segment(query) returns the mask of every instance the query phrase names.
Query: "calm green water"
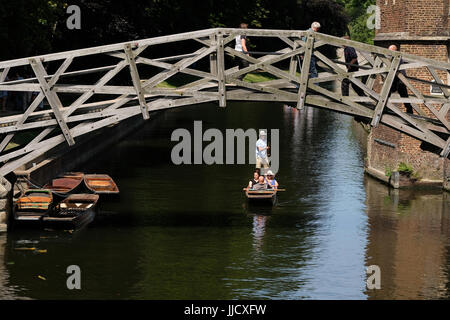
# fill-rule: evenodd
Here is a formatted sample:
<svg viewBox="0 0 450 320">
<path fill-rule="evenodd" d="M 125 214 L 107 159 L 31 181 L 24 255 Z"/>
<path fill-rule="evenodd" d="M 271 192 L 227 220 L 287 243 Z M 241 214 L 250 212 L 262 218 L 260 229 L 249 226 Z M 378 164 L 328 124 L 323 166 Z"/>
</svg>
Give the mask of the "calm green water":
<svg viewBox="0 0 450 320">
<path fill-rule="evenodd" d="M 120 202 L 101 203 L 101 211 L 95 222 L 86 229 L 76 233 L 19 230 L 0 236 L 0 298 L 65 299 L 388 299 L 414 299 L 449 298 L 450 235 L 449 196 L 439 191 L 394 191 L 363 175 L 364 148 L 361 144 L 362 139 L 349 117 L 308 107 L 302 113 L 276 104 L 236 103 L 221 111 L 214 105 L 202 105 L 168 111 L 108 151 L 96 157 L 96 162 L 78 169 L 87 172 L 109 173 L 115 179 L 121 190 Z M 242 191 L 252 174 L 252 165 L 173 165 L 170 159 L 172 130 L 182 127 L 192 130 L 194 120 L 203 120 L 203 128 L 280 128 L 280 168 L 277 180 L 288 190 L 279 196 L 278 204 L 273 208 L 248 207 Z M 77 264 L 81 268 L 82 290 L 69 291 L 66 286 L 66 267 Z M 378 265 L 381 270 L 381 290 L 366 290 L 366 267 L 370 265 Z M 15 250 L 20 247 L 46 249 L 47 253 Z"/>
</svg>

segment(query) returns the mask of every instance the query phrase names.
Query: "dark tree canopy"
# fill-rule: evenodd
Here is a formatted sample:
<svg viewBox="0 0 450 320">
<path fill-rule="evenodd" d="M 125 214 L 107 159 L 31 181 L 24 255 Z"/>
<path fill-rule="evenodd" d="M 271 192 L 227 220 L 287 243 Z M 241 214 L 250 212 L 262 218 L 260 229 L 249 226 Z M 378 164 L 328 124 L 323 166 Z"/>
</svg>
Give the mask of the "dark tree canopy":
<svg viewBox="0 0 450 320">
<path fill-rule="evenodd" d="M 0 40 L 2 44 L 0 59 L 2 60 L 99 45 L 215 27 L 237 27 L 242 20 L 248 22 L 250 28 L 290 29 L 307 29 L 314 20 L 322 24 L 322 32 L 340 36 L 347 33 L 351 14 L 353 18 L 359 14 L 364 14 L 364 10 L 355 13 L 358 4 L 356 0 L 245 0 L 133 0 L 123 1 L 101 0 L 75 0 L 70 2 L 58 0 L 3 0 L 0 9 Z M 69 30 L 66 26 L 66 21 L 69 16 L 66 12 L 67 6 L 77 4 L 81 9 L 81 30 Z"/>
</svg>

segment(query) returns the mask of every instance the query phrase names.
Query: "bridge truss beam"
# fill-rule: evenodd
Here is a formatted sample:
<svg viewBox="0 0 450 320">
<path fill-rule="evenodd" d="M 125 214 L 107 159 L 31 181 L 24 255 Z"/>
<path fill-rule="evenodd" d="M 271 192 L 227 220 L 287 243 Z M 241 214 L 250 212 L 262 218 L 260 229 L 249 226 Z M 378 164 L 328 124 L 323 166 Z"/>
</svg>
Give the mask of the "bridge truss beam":
<svg viewBox="0 0 450 320">
<path fill-rule="evenodd" d="M 75 145 L 77 137 L 140 114 L 146 120 L 153 111 L 215 101 L 224 108 L 227 101 L 270 101 L 287 103 L 301 109 L 306 105 L 327 109 L 366 119 L 373 127 L 381 123 L 439 148 L 441 156 L 448 157 L 450 153 L 449 113 L 450 109 L 449 63 L 425 58 L 309 31 L 235 29 L 217 28 L 97 47 L 0 62 L 0 91 L 22 95 L 28 93 L 34 97 L 20 114 L 0 117 L 0 176 L 4 176 L 60 144 Z M 333 51 L 352 46 L 364 60 L 358 71 L 348 72 L 344 62 L 333 58 Z M 246 35 L 261 47 L 270 47 L 270 51 L 245 53 L 234 50 L 234 40 L 237 35 Z M 391 95 L 392 84 L 396 78 L 407 86 L 412 94 L 408 98 Z M 338 89 L 343 81 L 348 81 L 362 90 L 363 95 L 342 96 Z M 248 74 L 260 72 L 271 77 L 268 81 L 253 83 L 241 79 Z M 32 134 L 32 138 L 24 144 L 10 148 L 15 137 L 26 131 Z M 420 88 L 424 85 L 434 85 L 441 89 L 442 95 L 425 95 Z M 175 55 L 158 58 L 159 47 L 169 45 L 176 49 Z M 309 66 L 314 58 L 319 68 L 319 77 L 313 78 L 309 73 Z M 248 67 L 240 69 L 227 57 L 248 61 Z M 23 79 L 12 79 L 7 76 L 13 75 L 18 71 L 32 73 Z M 410 102 L 417 114 L 407 114 L 400 106 Z M 373 88 L 377 78 L 384 82 L 380 91 Z M 413 76 L 424 71 L 429 73 L 429 80 Z M 177 77 L 184 80 L 173 87 L 167 84 Z M 402 69 L 410 76 L 401 75 Z"/>
</svg>

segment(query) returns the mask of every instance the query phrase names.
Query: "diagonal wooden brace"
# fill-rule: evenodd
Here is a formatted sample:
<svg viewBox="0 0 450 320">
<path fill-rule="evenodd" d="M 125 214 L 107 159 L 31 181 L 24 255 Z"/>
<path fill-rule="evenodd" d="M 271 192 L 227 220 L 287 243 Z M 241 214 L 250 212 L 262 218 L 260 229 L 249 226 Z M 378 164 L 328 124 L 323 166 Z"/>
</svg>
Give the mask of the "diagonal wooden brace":
<svg viewBox="0 0 450 320">
<path fill-rule="evenodd" d="M 47 99 L 51 107 L 56 118 L 57 122 L 60 127 L 65 139 L 70 146 L 76 144 L 71 134 L 68 126 L 64 119 L 63 115 L 61 111 L 63 107 L 56 93 L 50 88 L 49 83 L 45 79 L 47 74 L 40 60 L 34 59 L 33 58 L 29 60 L 32 68 L 39 82 L 42 92 Z"/>
<path fill-rule="evenodd" d="M 314 46 L 314 37 L 312 34 L 308 34 L 306 43 L 305 52 L 301 73 L 301 79 L 298 94 L 297 109 L 302 110 L 304 106 L 306 98 L 306 93 L 308 85 L 310 65 Z"/>
<path fill-rule="evenodd" d="M 447 158 L 450 154 L 450 136 L 447 140 L 446 144 L 442 151 L 440 155 L 445 158 Z"/>
<path fill-rule="evenodd" d="M 125 44 L 125 53 L 129 66 L 133 84 L 137 94 L 141 110 L 144 120 L 149 119 L 149 113 L 148 109 L 142 89 L 140 79 L 135 60 L 135 56 L 130 44 Z"/>
<path fill-rule="evenodd" d="M 391 63 L 390 70 L 383 86 L 380 94 L 380 98 L 376 106 L 373 118 L 371 124 L 374 128 L 378 125 L 381 119 L 381 116 L 386 105 L 390 92 L 392 85 L 400 65 L 401 59 L 400 55 L 396 55 Z"/>
</svg>

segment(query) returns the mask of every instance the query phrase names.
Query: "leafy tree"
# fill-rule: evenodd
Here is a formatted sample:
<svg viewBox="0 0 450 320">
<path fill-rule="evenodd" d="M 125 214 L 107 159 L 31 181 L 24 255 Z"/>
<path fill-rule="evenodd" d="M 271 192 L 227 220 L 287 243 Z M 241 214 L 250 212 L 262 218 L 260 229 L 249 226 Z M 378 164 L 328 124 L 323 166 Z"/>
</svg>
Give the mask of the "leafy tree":
<svg viewBox="0 0 450 320">
<path fill-rule="evenodd" d="M 0 53 L 0 60 L 8 59 L 99 45 L 145 38 L 214 27 L 237 27 L 240 22 L 247 21 L 252 28 L 307 29 L 313 21 L 319 21 L 322 25 L 322 32 L 340 36 L 348 30 L 347 25 L 354 14 L 360 14 L 357 0 L 216 0 L 132 0 L 124 1 L 100 0 L 73 0 L 69 3 L 81 6 L 81 30 L 70 30 L 66 28 L 66 20 L 69 16 L 66 12 L 68 1 L 59 0 L 3 0 L 0 9 L 0 39 L 2 46 Z"/>
<path fill-rule="evenodd" d="M 350 23 L 348 24 L 349 34 L 352 40 L 373 44 L 373 39 L 375 35 L 375 30 L 367 28 L 367 21 L 371 15 L 367 13 L 367 8 L 371 5 L 375 5 L 377 0 L 337 0 L 337 2 L 344 6 L 346 12 L 350 19 Z"/>
</svg>

